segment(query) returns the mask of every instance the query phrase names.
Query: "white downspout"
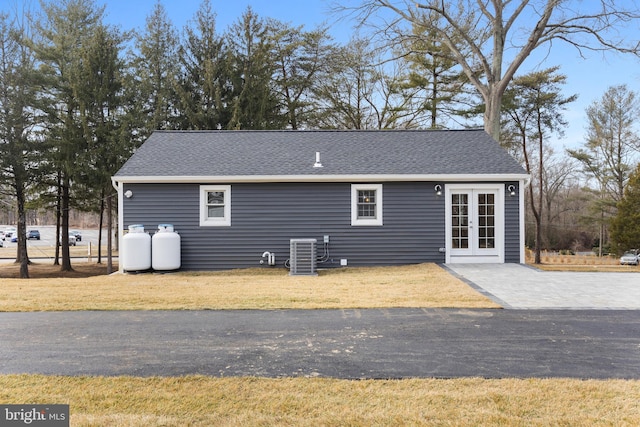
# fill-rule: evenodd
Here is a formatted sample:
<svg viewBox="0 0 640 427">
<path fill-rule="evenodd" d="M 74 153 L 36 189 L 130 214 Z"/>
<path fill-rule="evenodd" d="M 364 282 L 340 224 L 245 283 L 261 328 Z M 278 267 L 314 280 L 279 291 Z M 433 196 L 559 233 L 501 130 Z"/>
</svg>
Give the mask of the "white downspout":
<svg viewBox="0 0 640 427">
<path fill-rule="evenodd" d="M 123 201 L 123 182 L 117 182 L 113 176 L 112 178 L 112 186 L 116 189 L 118 196 L 118 228 L 117 232 L 118 238 L 119 255 L 118 260 L 118 270 L 120 273 L 124 273 L 124 261 L 123 263 L 124 255 L 123 253 L 124 249 L 123 240 L 124 236 L 123 232 L 124 228 Z"/>
</svg>

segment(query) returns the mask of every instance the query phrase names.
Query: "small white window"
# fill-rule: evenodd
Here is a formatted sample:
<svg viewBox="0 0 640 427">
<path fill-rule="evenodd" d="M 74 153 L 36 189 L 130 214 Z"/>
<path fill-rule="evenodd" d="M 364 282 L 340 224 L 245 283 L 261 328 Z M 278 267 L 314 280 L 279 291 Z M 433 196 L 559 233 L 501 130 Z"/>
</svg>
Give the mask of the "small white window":
<svg viewBox="0 0 640 427">
<path fill-rule="evenodd" d="M 352 226 L 379 226 L 383 225 L 382 210 L 383 203 L 382 196 L 382 184 L 353 184 L 351 188 L 351 220 Z"/>
<path fill-rule="evenodd" d="M 200 226 L 231 226 L 231 186 L 227 185 L 204 185 L 200 187 Z"/>
</svg>

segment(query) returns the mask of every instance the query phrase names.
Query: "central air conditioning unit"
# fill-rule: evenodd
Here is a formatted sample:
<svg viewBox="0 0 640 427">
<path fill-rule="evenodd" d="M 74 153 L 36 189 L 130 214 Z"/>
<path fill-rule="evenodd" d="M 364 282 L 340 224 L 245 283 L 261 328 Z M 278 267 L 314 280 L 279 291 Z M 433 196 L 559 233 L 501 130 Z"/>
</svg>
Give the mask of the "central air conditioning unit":
<svg viewBox="0 0 640 427">
<path fill-rule="evenodd" d="M 316 270 L 316 239 L 290 239 L 290 275 L 302 275 L 313 276 L 317 275 Z"/>
</svg>

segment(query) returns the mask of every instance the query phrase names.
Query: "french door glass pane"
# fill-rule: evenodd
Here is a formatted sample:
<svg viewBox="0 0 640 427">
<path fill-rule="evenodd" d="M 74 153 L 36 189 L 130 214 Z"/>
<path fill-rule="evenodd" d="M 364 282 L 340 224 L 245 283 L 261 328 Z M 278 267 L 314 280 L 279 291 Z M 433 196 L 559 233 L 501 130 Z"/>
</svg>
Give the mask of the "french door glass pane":
<svg viewBox="0 0 640 427">
<path fill-rule="evenodd" d="M 495 199 L 494 194 L 490 193 L 485 194 L 478 194 L 478 248 L 483 249 L 491 249 L 495 248 Z"/>
<path fill-rule="evenodd" d="M 468 194 L 451 194 L 451 209 L 452 214 L 451 221 L 452 227 L 451 231 L 452 241 L 452 248 L 459 249 L 466 249 L 469 247 L 468 230 Z"/>
</svg>

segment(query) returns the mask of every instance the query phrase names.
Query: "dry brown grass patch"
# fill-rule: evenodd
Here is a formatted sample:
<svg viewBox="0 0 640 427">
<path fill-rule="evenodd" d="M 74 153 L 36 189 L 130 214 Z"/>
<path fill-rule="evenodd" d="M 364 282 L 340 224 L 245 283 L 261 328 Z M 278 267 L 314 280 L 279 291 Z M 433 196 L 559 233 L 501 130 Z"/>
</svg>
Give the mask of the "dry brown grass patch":
<svg viewBox="0 0 640 427">
<path fill-rule="evenodd" d="M 291 378 L 283 379 L 247 378 L 217 378 L 194 376 L 173 378 L 91 377 L 66 377 L 31 375 L 0 376 L 0 403 L 32 402 L 70 404 L 72 426 L 107 426 L 116 425 L 139 426 L 195 426 L 294 425 L 298 426 L 335 425 L 365 426 L 376 425 L 518 425 L 526 426 L 573 425 L 631 426 L 640 425 L 640 413 L 637 403 L 640 399 L 640 382 L 623 380 L 519 379 L 488 380 L 476 378 L 441 380 L 436 379 L 372 380 L 355 381 L 328 379 Z"/>
<path fill-rule="evenodd" d="M 60 265 L 54 265 L 50 263 L 32 262 L 29 266 L 29 274 L 30 278 L 48 278 L 52 279 L 57 278 L 83 278 L 95 276 L 106 275 L 107 269 L 106 262 L 101 264 L 84 262 L 72 263 L 73 271 L 66 272 L 60 271 Z M 0 267 L 0 278 L 19 278 L 20 270 L 20 265 L 15 262 L 10 264 L 5 264 Z M 118 267 L 116 263 L 113 268 L 117 271 Z"/>
<path fill-rule="evenodd" d="M 78 278 L 62 277 L 54 279 L 5 279 L 0 289 L 0 311 L 110 310 L 172 310 L 225 309 L 304 309 L 349 308 L 435 307 L 486 308 L 500 307 L 434 263 L 397 267 L 355 268 L 321 271 L 317 277 L 289 276 L 285 269 L 251 269 L 212 273 L 124 274 Z"/>
</svg>

